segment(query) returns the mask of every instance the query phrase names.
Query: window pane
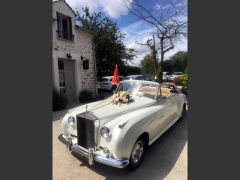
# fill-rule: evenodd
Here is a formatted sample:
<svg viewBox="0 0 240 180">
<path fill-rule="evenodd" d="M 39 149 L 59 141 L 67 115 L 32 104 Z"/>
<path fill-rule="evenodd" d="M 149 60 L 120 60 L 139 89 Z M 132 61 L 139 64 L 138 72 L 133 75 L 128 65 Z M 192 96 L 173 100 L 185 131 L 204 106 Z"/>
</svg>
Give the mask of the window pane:
<svg viewBox="0 0 240 180">
<path fill-rule="evenodd" d="M 63 60 L 59 60 L 58 63 L 58 69 L 60 70 L 64 70 L 64 61 Z"/>
<path fill-rule="evenodd" d="M 69 40 L 73 40 L 72 30 L 72 26 L 71 17 L 67 16 L 64 15 L 57 12 L 57 16 L 58 32 L 58 36 L 65 39 Z"/>
<path fill-rule="evenodd" d="M 65 76 L 64 72 L 59 72 L 59 86 L 61 87 L 65 87 Z"/>
<path fill-rule="evenodd" d="M 66 91 L 65 87 L 60 87 L 60 94 L 65 94 L 66 92 Z"/>
</svg>

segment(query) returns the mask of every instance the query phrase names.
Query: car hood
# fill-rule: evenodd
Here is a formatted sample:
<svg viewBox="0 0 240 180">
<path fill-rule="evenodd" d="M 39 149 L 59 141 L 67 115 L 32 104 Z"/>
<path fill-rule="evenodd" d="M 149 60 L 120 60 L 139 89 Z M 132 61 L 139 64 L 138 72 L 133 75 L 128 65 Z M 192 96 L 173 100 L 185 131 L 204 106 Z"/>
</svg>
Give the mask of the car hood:
<svg viewBox="0 0 240 180">
<path fill-rule="evenodd" d="M 155 100 L 149 98 L 143 97 L 137 97 L 137 96 L 132 99 L 134 99 L 133 102 L 128 103 L 114 104 L 111 102 L 112 98 L 104 104 L 100 104 L 95 106 L 88 110 L 98 119 L 101 119 L 110 118 L 114 116 L 122 115 L 137 109 L 146 107 L 156 102 L 155 101 Z"/>
<path fill-rule="evenodd" d="M 117 116 L 123 115 L 129 112 L 142 108 L 147 107 L 155 103 L 155 100 L 145 97 L 133 96 L 133 101 L 128 103 L 114 104 L 113 104 L 112 100 L 114 99 L 111 97 L 102 101 L 85 105 L 84 107 L 82 106 L 77 109 L 77 108 L 73 111 L 72 112 L 77 115 L 78 114 L 87 112 L 91 117 L 96 117 L 93 119 L 111 119 Z M 88 106 L 87 111 L 86 110 L 86 105 Z"/>
</svg>

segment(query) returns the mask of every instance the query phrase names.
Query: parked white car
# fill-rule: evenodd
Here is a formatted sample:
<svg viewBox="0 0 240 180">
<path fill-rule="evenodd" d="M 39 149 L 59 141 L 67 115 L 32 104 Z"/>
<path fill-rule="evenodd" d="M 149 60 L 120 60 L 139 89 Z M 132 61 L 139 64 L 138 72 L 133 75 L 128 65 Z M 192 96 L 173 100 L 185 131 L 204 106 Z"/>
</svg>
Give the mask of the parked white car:
<svg viewBox="0 0 240 180">
<path fill-rule="evenodd" d="M 68 148 L 74 153 L 87 158 L 91 166 L 95 161 L 118 168 L 122 168 L 126 167 L 133 169 L 139 166 L 142 162 L 147 148 L 178 120 L 183 116 L 186 108 L 186 97 L 173 85 L 161 85 L 155 82 L 135 80 L 131 80 L 127 81 L 122 81 L 119 85 L 113 97 L 100 101 L 77 107 L 69 111 L 62 120 L 63 133 L 58 137 L 62 142 L 66 143 Z"/>
<path fill-rule="evenodd" d="M 171 76 L 171 78 L 172 82 L 175 78 L 179 77 L 184 73 L 180 72 L 173 72 Z"/>
<path fill-rule="evenodd" d="M 171 80 L 171 76 L 169 72 L 163 72 L 163 76 L 162 79 L 166 81 L 170 81 Z"/>
<path fill-rule="evenodd" d="M 117 85 L 113 84 L 112 85 L 112 80 L 113 76 L 104 76 L 106 77 L 102 77 L 100 80 L 100 88 L 103 89 L 111 91 L 114 91 L 116 89 Z M 122 81 L 123 77 L 124 76 L 119 76 L 119 80 Z"/>
</svg>

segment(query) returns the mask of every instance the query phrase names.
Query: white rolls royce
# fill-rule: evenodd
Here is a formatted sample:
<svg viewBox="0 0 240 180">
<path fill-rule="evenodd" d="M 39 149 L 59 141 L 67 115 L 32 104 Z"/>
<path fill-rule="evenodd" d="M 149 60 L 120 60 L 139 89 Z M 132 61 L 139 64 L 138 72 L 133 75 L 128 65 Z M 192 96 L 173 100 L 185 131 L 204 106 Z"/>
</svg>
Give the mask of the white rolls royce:
<svg viewBox="0 0 240 180">
<path fill-rule="evenodd" d="M 95 161 L 100 163 L 118 168 L 125 168 L 134 169 L 142 163 L 147 148 L 179 119 L 183 116 L 186 109 L 186 98 L 184 94 L 173 85 L 165 84 L 159 84 L 155 82 L 136 80 L 131 80 L 127 81 L 122 81 L 118 86 L 113 96 L 104 100 L 80 106 L 70 110 L 68 112 L 63 118 L 62 123 L 63 133 L 59 135 L 59 139 L 66 144 L 70 151 L 86 158 L 91 166 Z"/>
</svg>

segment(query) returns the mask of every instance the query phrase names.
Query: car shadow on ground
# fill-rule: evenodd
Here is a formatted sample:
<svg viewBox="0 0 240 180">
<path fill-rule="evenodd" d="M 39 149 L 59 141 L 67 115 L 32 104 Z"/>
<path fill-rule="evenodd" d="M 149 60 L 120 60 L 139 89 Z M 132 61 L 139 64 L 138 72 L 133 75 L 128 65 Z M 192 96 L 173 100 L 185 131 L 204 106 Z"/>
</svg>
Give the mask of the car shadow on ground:
<svg viewBox="0 0 240 180">
<path fill-rule="evenodd" d="M 93 171 L 107 178 L 105 180 L 136 179 L 162 179 L 170 173 L 179 157 L 184 147 L 187 142 L 187 112 L 183 119 L 178 121 L 167 131 L 157 140 L 150 146 L 145 155 L 144 161 L 141 166 L 139 166 L 135 171 L 130 172 L 126 169 L 119 169 L 97 163 L 96 162 L 93 166 L 89 166 L 87 160 L 82 158 L 75 155 L 81 162 L 80 166 L 86 166 Z"/>
</svg>

